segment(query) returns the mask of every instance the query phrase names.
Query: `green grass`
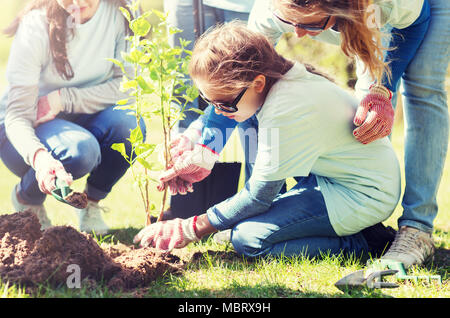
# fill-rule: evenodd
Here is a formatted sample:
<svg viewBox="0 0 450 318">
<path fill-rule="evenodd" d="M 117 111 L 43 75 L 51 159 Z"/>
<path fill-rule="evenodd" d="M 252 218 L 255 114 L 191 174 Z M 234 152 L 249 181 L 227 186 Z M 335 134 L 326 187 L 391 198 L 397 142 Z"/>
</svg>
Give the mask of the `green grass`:
<svg viewBox="0 0 450 318">
<path fill-rule="evenodd" d="M 342 293 L 333 286 L 336 281 L 348 274 L 363 267 L 364 263 L 356 259 L 326 256 L 312 260 L 299 257 L 264 258 L 253 260 L 246 259 L 236 256 L 231 246 L 219 246 L 210 240 L 204 240 L 175 252 L 188 261 L 188 266 L 181 276 L 168 275 L 143 288 L 130 292 L 114 292 L 102 285 L 82 284 L 82 289 L 54 288 L 43 285 L 33 291 L 0 280 L 0 297 L 99 297 L 263 297 L 450 297 L 449 277 L 450 221 L 450 161 L 447 160 L 438 197 L 439 213 L 435 221 L 434 237 L 438 251 L 438 258 L 436 263 L 426 267 L 417 267 L 412 270 L 413 274 L 430 275 L 442 275 L 443 285 L 403 282 L 398 289 L 377 291 L 364 291 L 351 295 Z M 112 210 L 105 214 L 105 220 L 112 229 L 111 236 L 97 238 L 107 244 L 112 240 L 128 243 L 145 222 L 143 207 L 133 186 L 132 173 L 128 172 L 118 183 L 109 197 L 101 203 Z M 304 60 L 319 65 L 333 73 L 345 65 L 345 60 L 340 56 L 329 56 L 329 51 L 322 48 L 322 55 L 317 56 L 321 47 L 314 47 L 309 54 L 307 50 L 299 48 L 293 54 L 302 56 Z M 77 215 L 73 209 L 49 197 L 45 204 L 53 224 L 78 227 Z M 10 197 L 11 188 L 20 180 L 0 163 L 0 214 L 13 213 Z M 399 117 L 394 129 L 392 142 L 403 168 L 403 123 Z M 11 39 L 0 36 L 0 89 L 5 88 L 4 71 Z M 5 27 L 20 6 L 20 1 L 10 1 L 0 13 L 1 28 Z M 221 157 L 229 160 L 240 158 L 242 154 L 235 135 Z M 149 138 L 154 141 L 162 139 L 158 122 L 149 122 L 150 133 Z M 400 204 L 390 219 L 384 223 L 397 228 L 397 220 L 402 212 Z M 161 0 L 142 1 L 146 8 L 153 7 L 161 8 Z M 83 190 L 85 179 L 75 181 L 74 189 Z M 161 194 L 154 190 L 151 197 L 157 204 Z M 343 86 L 347 78 L 345 74 L 336 78 Z"/>
</svg>

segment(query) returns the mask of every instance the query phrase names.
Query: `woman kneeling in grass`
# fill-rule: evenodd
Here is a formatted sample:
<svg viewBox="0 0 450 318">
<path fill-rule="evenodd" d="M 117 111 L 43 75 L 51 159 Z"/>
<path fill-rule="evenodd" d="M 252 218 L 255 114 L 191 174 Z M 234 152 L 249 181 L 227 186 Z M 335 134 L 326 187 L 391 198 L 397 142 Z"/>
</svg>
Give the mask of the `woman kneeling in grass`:
<svg viewBox="0 0 450 318">
<path fill-rule="evenodd" d="M 184 247 L 189 243 L 219 230 L 231 229 L 231 242 L 238 253 L 251 257 L 263 255 L 296 255 L 302 253 L 312 256 L 328 251 L 332 254 L 349 253 L 379 253 L 393 238 L 393 234 L 380 223 L 392 214 L 400 198 L 400 171 L 396 155 L 387 137 L 366 145 L 359 143 L 352 135 L 352 123 L 358 101 L 329 80 L 304 65 L 287 60 L 278 54 L 265 36 L 251 31 L 239 23 L 230 23 L 215 28 L 203 36 L 196 44 L 190 66 L 190 74 L 204 98 L 216 107 L 216 112 L 240 123 L 253 118 L 254 130 L 257 134 L 257 153 L 251 176 L 243 189 L 232 197 L 208 209 L 204 214 L 184 220 L 178 219 L 156 223 L 144 228 L 134 239 L 143 246 L 151 246 L 165 250 Z M 280 190 L 288 177 L 295 177 L 297 185 L 281 195 Z M 182 167 L 182 161 L 189 157 L 188 152 L 177 158 L 174 167 Z M 210 156 L 211 150 L 205 148 L 204 154 Z"/>
</svg>

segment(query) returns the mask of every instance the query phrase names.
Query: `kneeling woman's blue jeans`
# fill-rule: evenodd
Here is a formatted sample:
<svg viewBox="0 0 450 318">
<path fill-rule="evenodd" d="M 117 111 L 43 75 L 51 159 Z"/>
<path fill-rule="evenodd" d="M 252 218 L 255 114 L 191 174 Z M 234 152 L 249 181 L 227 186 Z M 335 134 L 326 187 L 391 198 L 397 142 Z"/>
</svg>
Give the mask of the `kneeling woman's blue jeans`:
<svg viewBox="0 0 450 318">
<path fill-rule="evenodd" d="M 130 130 L 136 128 L 136 118 L 128 114 L 129 110 L 116 110 L 112 106 L 102 111 L 94 114 L 61 114 L 55 119 L 39 126 L 35 129 L 35 133 L 53 157 L 61 162 L 67 171 L 72 174 L 74 180 L 90 174 L 87 180 L 86 191 L 88 197 L 94 200 L 100 200 L 105 198 L 120 178 L 125 174 L 129 165 L 119 152 L 110 148 L 113 143 L 125 143 L 127 153 L 131 153 L 131 144 L 126 140 L 130 135 Z M 46 195 L 40 191 L 35 176 L 35 171 L 27 165 L 6 137 L 4 125 L 0 125 L 0 157 L 9 170 L 21 178 L 18 191 L 22 199 L 29 204 L 40 205 L 45 201 Z M 145 125 L 142 120 L 140 126 L 145 137 Z"/>
<path fill-rule="evenodd" d="M 360 256 L 365 255 L 370 251 L 366 240 L 361 232 L 353 235 L 341 237 L 336 234 L 330 222 L 324 199 L 316 180 L 316 176 L 312 174 L 307 177 L 297 178 L 298 183 L 288 191 L 277 196 L 268 211 L 262 214 L 243 220 L 233 227 L 231 234 L 231 241 L 236 251 L 240 254 L 250 257 L 269 255 L 278 256 L 282 255 L 289 256 L 302 254 L 311 257 L 318 256 L 322 253 L 333 255 L 339 254 Z"/>
</svg>

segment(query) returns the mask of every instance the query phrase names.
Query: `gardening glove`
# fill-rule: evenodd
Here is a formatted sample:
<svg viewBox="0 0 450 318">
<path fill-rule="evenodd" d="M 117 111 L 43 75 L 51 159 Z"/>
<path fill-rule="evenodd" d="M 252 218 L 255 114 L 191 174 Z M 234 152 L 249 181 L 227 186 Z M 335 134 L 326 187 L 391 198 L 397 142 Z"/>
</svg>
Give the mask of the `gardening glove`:
<svg viewBox="0 0 450 318">
<path fill-rule="evenodd" d="M 162 191 L 168 186 L 175 184 L 169 182 L 176 178 L 183 180 L 185 186 L 188 191 L 192 188 L 192 183 L 198 182 L 206 178 L 210 173 L 215 163 L 219 158 L 219 154 L 206 146 L 198 143 L 191 151 L 187 151 L 180 155 L 174 163 L 172 167 L 167 170 L 160 175 L 160 185 L 158 186 L 158 190 Z M 180 184 L 177 179 L 176 185 Z"/>
<path fill-rule="evenodd" d="M 186 151 L 191 151 L 201 136 L 201 130 L 193 128 L 189 128 L 181 134 L 176 137 L 170 144 L 170 152 L 172 160 L 175 162 L 177 158 L 181 155 Z"/>
<path fill-rule="evenodd" d="M 66 172 L 61 162 L 53 158 L 53 157 L 50 153 L 43 149 L 39 149 L 34 156 L 33 167 L 35 171 L 35 175 L 38 182 L 39 189 L 44 193 L 49 194 L 56 188 L 56 177 L 64 181 L 69 185 L 73 182 L 72 175 Z"/>
<path fill-rule="evenodd" d="M 62 103 L 59 90 L 57 91 L 52 91 L 49 95 L 39 98 L 37 106 L 37 115 L 36 120 L 34 126 L 36 127 L 43 123 L 47 122 L 54 119 L 63 109 Z"/>
<path fill-rule="evenodd" d="M 189 192 L 194 192 L 192 183 L 184 180 L 179 177 L 170 180 L 166 183 L 162 182 L 157 187 L 159 191 L 163 191 L 167 186 L 169 190 L 169 191 L 171 195 L 177 195 L 175 194 L 185 195 Z"/>
<path fill-rule="evenodd" d="M 189 128 L 183 133 L 178 135 L 170 144 L 170 149 L 171 161 L 168 166 L 169 169 L 173 167 L 174 163 L 184 152 L 193 150 L 194 146 L 201 136 L 201 130 L 194 128 Z M 184 195 L 189 192 L 193 192 L 193 188 L 192 183 L 186 181 L 180 178 L 175 178 L 165 183 L 161 182 L 158 187 L 159 191 L 162 191 L 168 186 L 171 195 L 179 194 Z M 161 156 L 160 160 L 164 162 L 163 153 L 161 150 L 160 154 Z"/>
<path fill-rule="evenodd" d="M 182 219 L 178 218 L 171 220 L 158 222 L 150 225 L 141 230 L 134 238 L 133 242 L 136 244 L 140 242 L 140 247 L 146 247 L 151 246 L 155 248 L 169 252 L 175 248 L 182 248 L 191 242 L 198 241 L 201 239 L 196 236 L 196 226 L 197 216 L 194 216 L 188 219 Z"/>
<path fill-rule="evenodd" d="M 354 120 L 354 124 L 359 127 L 354 130 L 353 133 L 356 139 L 363 144 L 368 144 L 378 139 L 388 136 L 391 132 L 394 121 L 394 110 L 391 102 L 392 96 L 390 90 L 380 85 L 372 85 L 369 90 L 369 94 L 364 97 L 357 110 Z"/>
</svg>

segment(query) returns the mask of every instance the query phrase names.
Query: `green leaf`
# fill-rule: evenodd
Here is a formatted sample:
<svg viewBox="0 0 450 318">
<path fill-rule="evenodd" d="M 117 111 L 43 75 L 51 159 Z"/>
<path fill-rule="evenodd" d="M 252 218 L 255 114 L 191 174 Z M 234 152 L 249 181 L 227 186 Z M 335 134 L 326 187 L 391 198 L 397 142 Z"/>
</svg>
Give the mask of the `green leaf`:
<svg viewBox="0 0 450 318">
<path fill-rule="evenodd" d="M 111 146 L 112 149 L 118 151 L 124 158 L 128 160 L 129 158 L 127 154 L 126 153 L 126 149 L 124 143 L 116 143 Z"/>
<path fill-rule="evenodd" d="M 126 81 L 123 81 L 121 84 L 121 88 L 126 91 L 130 89 L 136 89 L 138 85 L 137 81 L 135 80 L 130 80 Z"/>
<path fill-rule="evenodd" d="M 142 16 L 137 19 L 131 22 L 130 27 L 134 34 L 139 36 L 141 37 L 145 37 L 149 32 L 151 28 L 151 24 L 143 17 Z"/>
<path fill-rule="evenodd" d="M 154 144 L 141 143 L 135 148 L 135 152 L 138 157 L 146 158 L 153 153 L 156 147 L 156 145 Z"/>
<path fill-rule="evenodd" d="M 119 100 L 116 104 L 117 105 L 125 105 L 129 103 L 129 99 L 121 99 L 123 100 Z"/>
<path fill-rule="evenodd" d="M 120 61 L 116 59 L 110 58 L 105 59 L 111 62 L 120 67 L 122 71 L 125 74 L 126 73 L 124 67 L 123 63 Z"/>
<path fill-rule="evenodd" d="M 198 97 L 199 93 L 196 87 L 192 86 L 191 86 L 186 89 L 186 94 L 189 98 L 193 100 Z"/>
<path fill-rule="evenodd" d="M 183 32 L 181 29 L 174 27 L 169 27 L 169 34 L 171 34 L 171 35 Z"/>
<path fill-rule="evenodd" d="M 139 63 L 139 62 L 142 58 L 144 55 L 145 54 L 141 51 L 137 49 L 132 49 L 130 52 L 130 56 L 133 61 L 133 63 Z"/>
<path fill-rule="evenodd" d="M 186 47 L 193 41 L 189 41 L 181 38 L 179 39 L 180 43 L 180 46 L 182 47 Z"/>
<path fill-rule="evenodd" d="M 125 52 L 121 52 L 121 55 L 124 60 L 125 61 L 129 63 L 133 63 L 131 64 L 135 63 L 130 54 L 131 53 Z"/>
<path fill-rule="evenodd" d="M 120 7 L 119 8 L 119 9 L 127 20 L 129 22 L 131 22 L 131 17 L 130 13 L 126 8 Z"/>
<path fill-rule="evenodd" d="M 144 54 L 140 59 L 138 63 L 141 64 L 148 64 L 151 60 L 151 56 L 147 54 Z"/>
<path fill-rule="evenodd" d="M 167 69 L 169 70 L 173 70 L 177 69 L 178 62 L 176 60 L 172 60 L 168 62 L 167 65 Z"/>
<path fill-rule="evenodd" d="M 153 168 L 153 165 L 142 158 L 137 158 L 137 161 L 144 167 L 150 170 L 154 169 Z"/>
<path fill-rule="evenodd" d="M 143 142 L 143 135 L 141 129 L 139 125 L 138 125 L 132 130 L 131 130 L 130 134 L 130 138 L 128 139 L 132 145 L 138 143 Z"/>
<path fill-rule="evenodd" d="M 184 86 L 179 87 L 174 90 L 174 93 L 178 95 L 185 91 L 187 88 L 188 87 L 184 85 Z"/>
<path fill-rule="evenodd" d="M 142 76 L 138 76 L 136 79 L 137 82 L 139 86 L 143 91 L 144 93 L 149 94 L 150 94 L 154 92 L 154 89 L 150 87 L 143 77 Z"/>
<path fill-rule="evenodd" d="M 122 58 L 127 62 L 132 64 L 136 64 L 140 62 L 140 60 L 144 57 L 144 53 L 141 51 L 134 48 L 129 52 L 121 52 Z"/>
<path fill-rule="evenodd" d="M 150 71 L 150 78 L 154 81 L 158 81 L 160 77 L 157 71 L 153 69 L 153 70 Z"/>
</svg>

